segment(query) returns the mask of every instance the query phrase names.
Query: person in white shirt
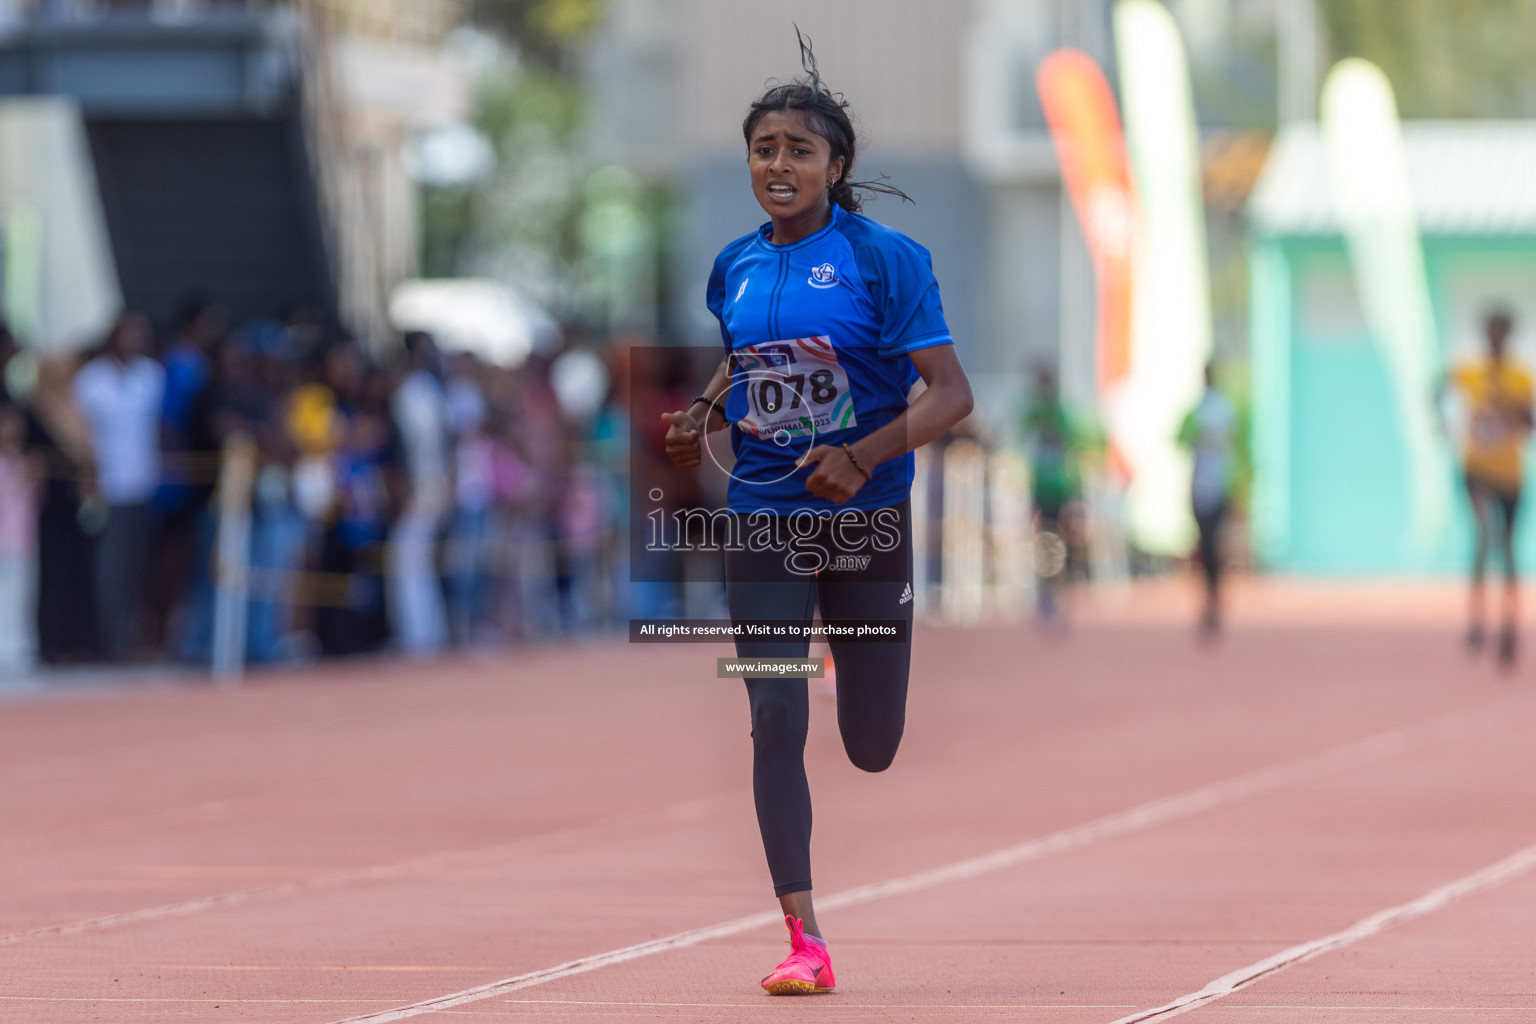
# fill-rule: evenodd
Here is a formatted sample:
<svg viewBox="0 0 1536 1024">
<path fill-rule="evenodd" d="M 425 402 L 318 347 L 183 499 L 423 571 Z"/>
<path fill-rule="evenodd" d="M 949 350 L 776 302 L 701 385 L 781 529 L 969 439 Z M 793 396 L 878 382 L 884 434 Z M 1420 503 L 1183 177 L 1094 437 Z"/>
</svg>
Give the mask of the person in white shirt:
<svg viewBox="0 0 1536 1024">
<path fill-rule="evenodd" d="M 155 524 L 154 495 L 161 479 L 160 417 L 166 379 L 161 364 L 145 355 L 152 333 L 146 317 L 127 312 L 113 325 L 100 354 L 77 373 L 73 387 L 75 402 L 89 426 L 95 456 L 97 489 L 109 510 L 99 538 L 95 579 L 97 613 L 104 652 L 114 659 L 132 653 L 136 643 L 139 608 Z"/>
<path fill-rule="evenodd" d="M 406 334 L 407 372 L 393 399 L 392 412 L 400 437 L 409 489 L 406 507 L 394 526 L 388 551 L 389 604 L 395 636 L 403 652 L 423 657 L 441 649 L 449 638 L 444 597 L 434 557 L 435 544 L 451 504 L 450 447 L 445 390 L 437 373 L 438 352 L 431 336 L 421 331 Z"/>
<path fill-rule="evenodd" d="M 1214 367 L 1205 368 L 1205 387 L 1198 404 L 1188 415 L 1180 432 L 1180 440 L 1193 450 L 1192 508 L 1199 532 L 1199 548 L 1206 588 L 1205 605 L 1201 621 L 1201 635 L 1213 636 L 1220 627 L 1220 586 L 1222 566 L 1221 537 L 1229 506 L 1236 459 L 1238 418 L 1233 405 L 1214 385 Z"/>
</svg>

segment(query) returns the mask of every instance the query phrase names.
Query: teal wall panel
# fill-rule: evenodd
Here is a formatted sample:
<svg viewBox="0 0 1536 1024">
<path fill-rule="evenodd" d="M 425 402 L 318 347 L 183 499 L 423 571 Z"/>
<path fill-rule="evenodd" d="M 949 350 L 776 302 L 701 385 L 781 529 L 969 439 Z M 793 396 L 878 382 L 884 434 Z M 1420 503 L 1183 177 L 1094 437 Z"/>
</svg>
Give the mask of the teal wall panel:
<svg viewBox="0 0 1536 1024">
<path fill-rule="evenodd" d="M 1292 392 L 1295 399 L 1291 424 L 1292 478 L 1292 517 L 1287 561 L 1295 566 L 1324 571 L 1384 570 L 1399 566 L 1404 558 L 1406 480 L 1392 396 L 1376 350 L 1369 345 L 1302 346 L 1293 349 Z"/>
<path fill-rule="evenodd" d="M 1252 247 L 1255 429 L 1256 461 L 1255 501 L 1263 500 L 1264 563 L 1281 570 L 1330 575 L 1449 573 L 1463 571 L 1471 544 L 1471 520 L 1458 479 L 1454 519 L 1441 544 L 1433 551 L 1414 550 L 1407 545 L 1406 475 L 1393 398 L 1383 364 L 1358 312 L 1347 254 L 1341 238 L 1256 238 Z M 1468 350 L 1468 294 L 1508 292 L 1523 325 L 1522 355 L 1536 367 L 1536 238 L 1430 238 L 1424 240 L 1432 301 L 1450 361 Z M 1536 567 L 1536 511 L 1526 508 L 1516 542 L 1522 564 Z M 1459 475 L 1453 461 L 1446 462 L 1447 475 Z M 1529 275 L 1531 287 L 1521 287 L 1522 275 Z"/>
</svg>

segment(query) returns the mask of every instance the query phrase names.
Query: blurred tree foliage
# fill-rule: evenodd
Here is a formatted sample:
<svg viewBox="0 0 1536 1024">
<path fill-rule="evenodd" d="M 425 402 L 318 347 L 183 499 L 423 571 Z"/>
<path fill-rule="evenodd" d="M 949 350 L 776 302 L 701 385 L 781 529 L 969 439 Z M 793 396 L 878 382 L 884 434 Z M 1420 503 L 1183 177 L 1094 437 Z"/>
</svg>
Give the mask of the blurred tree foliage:
<svg viewBox="0 0 1536 1024">
<path fill-rule="evenodd" d="M 472 0 L 471 23 L 481 34 L 472 123 L 496 153 L 494 170 L 482 179 L 450 185 L 422 187 L 422 270 L 428 276 L 487 275 L 510 282 L 562 319 L 582 319 L 586 252 L 583 231 L 587 178 L 591 171 L 581 146 L 586 96 L 569 59 L 605 14 L 602 0 Z M 496 51 L 488 58 L 484 52 L 488 44 Z"/>
<path fill-rule="evenodd" d="M 570 49 L 600 24 L 605 12 L 603 0 L 472 0 L 471 17 L 476 24 L 516 44 L 527 57 L 546 67 L 557 66 Z"/>
<path fill-rule="evenodd" d="M 1406 117 L 1518 117 L 1536 115 L 1536 63 L 1531 60 L 1532 39 L 1536 39 L 1536 0 L 1317 0 L 1334 60 L 1350 56 L 1365 57 L 1382 67 L 1395 88 L 1401 113 Z"/>
<path fill-rule="evenodd" d="M 584 104 L 579 83 L 559 71 L 531 67 L 510 59 L 503 68 L 484 74 L 478 84 L 473 125 L 491 144 L 496 154 L 496 168 L 486 180 L 423 189 L 423 272 L 429 276 L 487 274 L 511 280 L 559 314 L 576 305 L 582 248 L 579 227 L 585 166 L 578 147 Z"/>
<path fill-rule="evenodd" d="M 470 31 L 459 39 L 460 54 L 475 71 L 476 97 L 472 125 L 494 152 L 494 166 L 488 174 L 453 184 L 422 185 L 422 271 L 428 276 L 486 276 L 509 282 L 560 320 L 597 333 L 654 329 L 664 282 L 657 253 L 668 212 L 665 191 L 617 167 L 603 167 L 593 162 L 584 145 L 588 99 L 576 57 L 606 15 L 604 0 L 472 0 Z"/>
</svg>

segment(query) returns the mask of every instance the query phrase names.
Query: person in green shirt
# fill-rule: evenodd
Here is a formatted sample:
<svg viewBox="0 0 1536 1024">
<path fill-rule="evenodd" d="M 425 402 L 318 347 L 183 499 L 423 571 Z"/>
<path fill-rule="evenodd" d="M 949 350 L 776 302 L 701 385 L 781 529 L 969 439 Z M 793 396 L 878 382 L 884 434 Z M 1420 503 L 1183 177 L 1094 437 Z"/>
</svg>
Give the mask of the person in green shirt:
<svg viewBox="0 0 1536 1024">
<path fill-rule="evenodd" d="M 1033 391 L 1024 408 L 1021 424 L 1030 470 L 1038 596 L 1037 612 L 1041 622 L 1049 624 L 1057 618 L 1059 589 L 1067 574 L 1072 547 L 1068 510 L 1081 496 L 1081 471 L 1078 448 L 1081 433 L 1060 394 L 1054 371 L 1042 365 L 1035 370 Z"/>
</svg>

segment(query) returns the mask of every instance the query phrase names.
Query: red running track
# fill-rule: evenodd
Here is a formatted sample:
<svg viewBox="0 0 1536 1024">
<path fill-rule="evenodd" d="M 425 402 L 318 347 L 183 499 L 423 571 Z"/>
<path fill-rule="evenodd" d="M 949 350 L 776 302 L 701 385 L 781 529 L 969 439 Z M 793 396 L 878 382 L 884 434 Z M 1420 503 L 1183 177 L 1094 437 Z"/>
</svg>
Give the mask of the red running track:
<svg viewBox="0 0 1536 1024">
<path fill-rule="evenodd" d="M 1069 636 L 1043 637 L 1027 627 L 919 633 L 905 748 L 889 773 L 865 776 L 842 758 L 828 701 L 817 699 L 808 756 L 816 805 L 817 884 L 841 986 L 835 995 L 793 1000 L 766 998 L 755 983 L 783 954 L 782 928 L 748 919 L 774 907 L 751 812 L 746 703 L 736 684 L 712 679 L 717 647 L 609 645 L 431 665 L 361 664 L 258 677 L 233 693 L 196 685 L 0 706 L 0 1021 L 521 1021 L 1041 1021 L 1101 1024 L 1137 1018 L 1234 977 L 1188 1019 L 1241 1022 L 1536 1021 L 1536 688 L 1528 669 L 1504 677 L 1458 650 L 1454 592 L 1288 585 L 1239 593 L 1236 628 L 1216 649 L 1199 649 L 1181 624 L 1190 605 L 1183 590 L 1142 590 L 1083 611 Z"/>
</svg>

